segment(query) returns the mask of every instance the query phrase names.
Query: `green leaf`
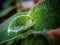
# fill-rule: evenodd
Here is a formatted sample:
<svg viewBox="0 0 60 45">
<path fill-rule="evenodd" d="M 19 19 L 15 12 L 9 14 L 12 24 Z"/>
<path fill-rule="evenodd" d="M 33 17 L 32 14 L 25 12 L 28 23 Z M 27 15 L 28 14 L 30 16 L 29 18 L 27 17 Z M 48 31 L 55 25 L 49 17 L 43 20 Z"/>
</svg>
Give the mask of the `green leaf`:
<svg viewBox="0 0 60 45">
<path fill-rule="evenodd" d="M 20 12 L 18 13 L 17 13 L 8 19 L 0 25 L 0 44 L 7 41 L 12 38 L 14 37 L 9 38 L 7 30 L 8 30 L 8 27 L 12 20 L 16 17 L 20 15 L 25 15 L 27 13 Z"/>
<path fill-rule="evenodd" d="M 28 15 L 30 15 L 33 19 L 35 23 L 34 28 L 33 26 L 32 30 L 39 31 L 46 31 L 52 29 L 54 29 L 60 27 L 60 22 L 59 24 L 60 20 L 59 22 L 60 16 L 58 15 L 60 15 L 59 11 L 60 12 L 59 10 L 58 12 L 58 7 L 57 7 L 58 3 L 56 6 L 57 8 L 50 8 L 52 7 L 48 8 L 47 6 L 52 6 L 49 4 L 50 5 L 46 4 L 50 2 L 50 1 L 46 1 L 47 0 L 44 1 L 40 3 L 39 3 L 33 7 L 32 7 L 28 13 Z M 51 1 L 51 3 L 52 1 L 52 0 Z M 57 0 L 55 0 L 55 1 L 56 1 Z M 54 3 L 55 2 L 53 2 L 53 3 Z"/>
<path fill-rule="evenodd" d="M 30 30 L 28 31 L 27 32 L 20 35 L 15 36 L 14 38 L 7 41 L 1 44 L 2 45 L 18 45 L 22 42 L 23 43 L 21 40 L 25 39 L 26 38 L 30 35 L 31 35 L 32 31 Z"/>
<path fill-rule="evenodd" d="M 20 40 L 20 41 L 19 45 L 49 45 L 48 39 L 42 34 L 38 33 L 34 34 L 32 34 L 25 38 Z"/>
<path fill-rule="evenodd" d="M 8 33 L 9 37 L 19 36 L 17 35 L 22 34 L 28 31 L 29 31 L 30 27 L 31 27 L 35 24 L 34 23 L 31 17 L 26 15 L 21 15 L 23 16 L 19 16 L 14 19 L 13 19 L 8 28 Z"/>
<path fill-rule="evenodd" d="M 59 7 L 60 5 L 58 5 L 59 3 L 57 3 L 58 1 L 56 2 L 56 0 L 54 0 L 55 1 L 55 3 L 53 2 L 53 0 L 51 0 L 51 2 L 50 2 L 50 0 L 49 1 L 48 0 L 45 0 L 43 2 L 39 3 L 32 8 L 31 9 L 28 13 L 26 17 L 25 16 L 18 17 L 16 18 L 11 22 L 12 19 L 14 18 L 11 19 L 11 20 L 10 20 L 2 24 L 2 26 L 0 26 L 0 30 L 2 31 L 0 32 L 1 35 L 0 35 L 0 43 L 6 42 L 6 43 L 9 43 L 9 42 L 6 42 L 6 40 L 8 41 L 9 40 L 9 41 L 12 41 L 14 39 L 14 40 L 17 40 L 16 45 L 20 44 L 20 45 L 49 45 L 49 40 L 47 39 L 47 36 L 45 37 L 45 33 L 44 32 L 47 30 L 54 29 L 58 27 L 60 27 L 60 21 L 59 20 L 60 20 L 60 16 L 59 15 L 60 15 L 60 11 L 58 11 L 60 9 Z M 37 33 L 40 31 L 40 34 L 31 34 L 33 33 L 32 30 L 37 31 Z M 12 43 L 14 45 L 15 42 L 13 41 L 13 43 Z M 44 35 L 41 34 L 41 33 L 44 33 Z M 16 31 L 19 33 L 15 33 Z M 9 28 L 8 28 L 8 25 L 9 25 Z M 19 19 L 21 20 L 19 21 Z M 30 20 L 32 21 L 30 22 Z M 26 27 L 26 25 L 28 26 Z M 21 27 L 23 27 L 22 29 Z M 9 30 L 7 31 L 7 29 Z M 12 32 L 11 30 L 13 30 Z M 10 45 L 12 44 L 10 43 Z M 11 22 L 11 25 L 10 22 Z M 52 4 L 51 3 L 52 2 Z M 55 7 L 57 7 L 55 8 Z M 26 24 L 26 23 L 28 23 Z M 35 25 L 33 26 L 33 25 Z M 48 37 L 50 37 L 48 36 Z M 60 1 L 59 1 L 60 2 Z M 56 5 L 55 5 L 56 4 Z M 54 7 L 53 6 L 54 6 Z M 53 7 L 53 8 L 52 8 Z M 23 22 L 24 21 L 24 22 Z M 29 22 L 30 22 L 30 23 Z M 9 24 L 10 24 L 10 25 Z M 59 25 L 59 26 L 58 25 Z M 19 28 L 20 27 L 20 28 Z M 9 31 L 10 30 L 10 31 Z M 18 30 L 18 31 L 17 31 Z M 31 31 L 31 32 L 30 31 Z"/>
</svg>

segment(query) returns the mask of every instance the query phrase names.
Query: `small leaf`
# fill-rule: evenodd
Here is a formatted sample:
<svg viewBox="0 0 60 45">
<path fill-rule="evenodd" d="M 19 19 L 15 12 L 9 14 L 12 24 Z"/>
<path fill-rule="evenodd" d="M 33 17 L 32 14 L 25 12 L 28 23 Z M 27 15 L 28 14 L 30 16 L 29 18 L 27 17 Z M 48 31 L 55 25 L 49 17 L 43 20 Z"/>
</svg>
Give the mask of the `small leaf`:
<svg viewBox="0 0 60 45">
<path fill-rule="evenodd" d="M 14 19 L 13 19 L 8 28 L 8 35 L 14 37 L 12 36 L 17 36 L 18 34 L 22 34 L 28 31 L 29 31 L 30 27 L 32 27 L 34 25 L 33 21 L 31 17 L 26 15 L 21 15 L 23 16 L 19 16 Z"/>
</svg>

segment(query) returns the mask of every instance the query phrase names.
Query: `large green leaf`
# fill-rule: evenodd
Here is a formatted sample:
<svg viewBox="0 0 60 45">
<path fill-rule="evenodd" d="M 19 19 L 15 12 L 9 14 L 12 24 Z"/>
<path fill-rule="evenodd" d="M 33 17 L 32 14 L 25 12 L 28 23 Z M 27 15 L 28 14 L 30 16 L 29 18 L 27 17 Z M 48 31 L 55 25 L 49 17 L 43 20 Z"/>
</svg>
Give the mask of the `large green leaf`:
<svg viewBox="0 0 60 45">
<path fill-rule="evenodd" d="M 60 23 L 59 23 L 60 21 L 59 20 L 60 19 L 60 11 L 58 11 L 58 8 L 60 10 L 59 6 L 60 7 L 60 5 L 59 5 L 60 3 L 57 3 L 59 1 L 60 2 L 60 0 L 55 0 L 54 2 L 53 0 L 44 0 L 43 2 L 39 3 L 30 9 L 30 11 L 28 12 L 28 15 L 30 15 L 33 19 L 35 21 L 35 26 L 32 28 L 32 30 L 36 30 L 36 31 L 46 31 L 46 30 L 55 29 L 55 28 L 60 27 Z M 52 7 L 52 5 L 55 7 Z M 51 4 L 51 2 L 53 3 Z M 56 1 L 58 1 L 56 2 Z M 55 5 L 56 4 L 56 5 Z"/>
<path fill-rule="evenodd" d="M 14 45 L 15 42 L 15 40 L 17 40 L 16 44 L 15 45 L 19 45 L 20 44 L 20 45 L 50 45 L 48 44 L 49 42 L 48 41 L 50 41 L 50 39 L 49 40 L 47 39 L 47 36 L 45 37 L 45 33 L 44 33 L 47 30 L 56 28 L 60 26 L 60 23 L 59 23 L 60 22 L 59 19 L 60 19 L 60 16 L 59 15 L 60 15 L 60 11 L 57 10 L 60 9 L 59 7 L 60 5 L 57 5 L 60 4 L 60 3 L 57 3 L 57 2 L 60 2 L 60 1 L 55 0 L 55 2 L 53 2 L 53 0 L 51 0 L 51 2 L 50 2 L 50 0 L 45 0 L 44 2 L 39 3 L 32 8 L 31 9 L 28 13 L 27 17 L 30 16 L 29 18 L 28 17 L 26 22 L 22 22 L 22 19 L 23 19 L 23 21 L 25 21 L 26 19 L 24 18 L 21 19 L 22 16 L 20 18 L 18 17 L 18 18 L 16 18 L 17 19 L 13 21 L 9 28 L 8 28 L 8 26 L 10 23 L 12 19 L 7 22 L 6 22 L 2 24 L 0 30 L 2 31 L 0 33 L 1 34 L 0 37 L 1 38 L 0 41 L 2 44 L 5 41 L 10 39 L 11 41 L 10 42 L 13 41 L 13 43 L 12 44 L 10 43 L 10 45 Z M 20 30 L 18 32 L 20 32 L 18 35 L 14 35 L 15 32 L 13 31 L 13 36 L 11 36 L 10 32 L 12 32 L 10 31 L 9 33 L 7 32 L 7 27 L 8 29 L 12 30 L 12 29 L 14 30 L 17 29 L 18 30 L 19 28 L 14 28 L 15 25 L 17 27 L 17 26 L 21 26 L 21 24 L 24 26 L 25 25 L 24 29 L 21 30 L 22 31 L 25 30 L 25 31 L 23 32 L 22 35 L 20 35 L 21 33 Z M 26 24 L 26 22 L 28 22 L 30 20 L 30 17 L 31 17 L 31 21 L 33 18 L 34 26 L 32 26 L 30 27 L 30 25 L 27 23 L 29 28 L 29 29 L 27 27 L 26 30 L 25 30 L 26 25 L 25 24 Z M 35 34 L 33 32 L 36 31 L 38 34 Z M 18 19 L 21 19 L 20 21 Z M 12 37 L 14 40 L 12 40 Z M 29 23 L 32 24 L 31 22 Z M 23 17 L 25 17 L 24 15 Z M 18 24 L 17 22 L 19 22 Z M 8 25 L 6 25 L 7 23 Z M 28 30 L 27 32 L 26 30 Z M 40 32 L 38 33 L 38 31 Z M 55 4 L 57 4 L 55 5 Z M 15 21 L 17 21 L 15 22 Z M 16 23 L 14 24 L 14 23 Z M 33 30 L 35 30 L 33 31 Z M 32 31 L 30 32 L 30 31 Z M 41 31 L 43 31 L 41 32 Z M 24 33 L 24 32 L 26 32 Z M 2 34 L 2 33 L 4 33 Z M 42 35 L 43 34 L 43 36 Z M 16 36 L 18 36 L 16 37 Z M 48 37 L 49 38 L 49 36 Z M 57 1 L 57 2 L 56 1 Z M 51 2 L 52 2 L 52 3 Z M 52 5 L 53 4 L 53 5 Z M 53 7 L 54 6 L 54 7 Z M 56 7 L 56 8 L 55 8 Z M 59 26 L 58 25 L 59 25 Z M 13 27 L 13 28 L 12 27 Z M 21 28 L 20 28 L 21 29 Z M 32 33 L 33 33 L 33 34 Z M 42 33 L 42 34 L 41 34 Z M 44 33 L 44 34 L 43 33 Z M 32 35 L 31 34 L 32 34 Z M 11 37 L 10 36 L 11 36 Z M 15 39 L 16 38 L 16 39 Z"/>
<path fill-rule="evenodd" d="M 0 25 L 0 44 L 7 41 L 8 40 L 12 38 L 13 37 L 9 38 L 7 30 L 8 30 L 8 27 L 12 20 L 16 17 L 20 15 L 25 15 L 27 13 L 20 12 L 18 13 L 17 13 L 8 19 Z"/>
<path fill-rule="evenodd" d="M 33 33 L 31 34 L 27 37 L 18 41 L 20 42 L 16 44 L 17 45 L 17 44 L 20 45 L 49 45 L 49 42 L 47 38 L 46 37 L 45 35 L 44 37 L 45 34 L 38 32 L 40 33 L 36 32 L 38 33 Z"/>
</svg>

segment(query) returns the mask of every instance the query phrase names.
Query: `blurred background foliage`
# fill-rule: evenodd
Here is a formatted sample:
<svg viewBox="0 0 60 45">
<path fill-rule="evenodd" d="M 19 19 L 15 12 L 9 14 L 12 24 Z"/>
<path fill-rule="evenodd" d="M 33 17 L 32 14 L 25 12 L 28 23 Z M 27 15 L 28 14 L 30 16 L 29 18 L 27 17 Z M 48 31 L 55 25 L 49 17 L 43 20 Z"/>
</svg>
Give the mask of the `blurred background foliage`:
<svg viewBox="0 0 60 45">
<path fill-rule="evenodd" d="M 10 17 L 14 14 L 16 14 L 18 12 L 28 12 L 29 9 L 37 3 L 43 0 L 0 0 L 0 24 Z"/>
</svg>

